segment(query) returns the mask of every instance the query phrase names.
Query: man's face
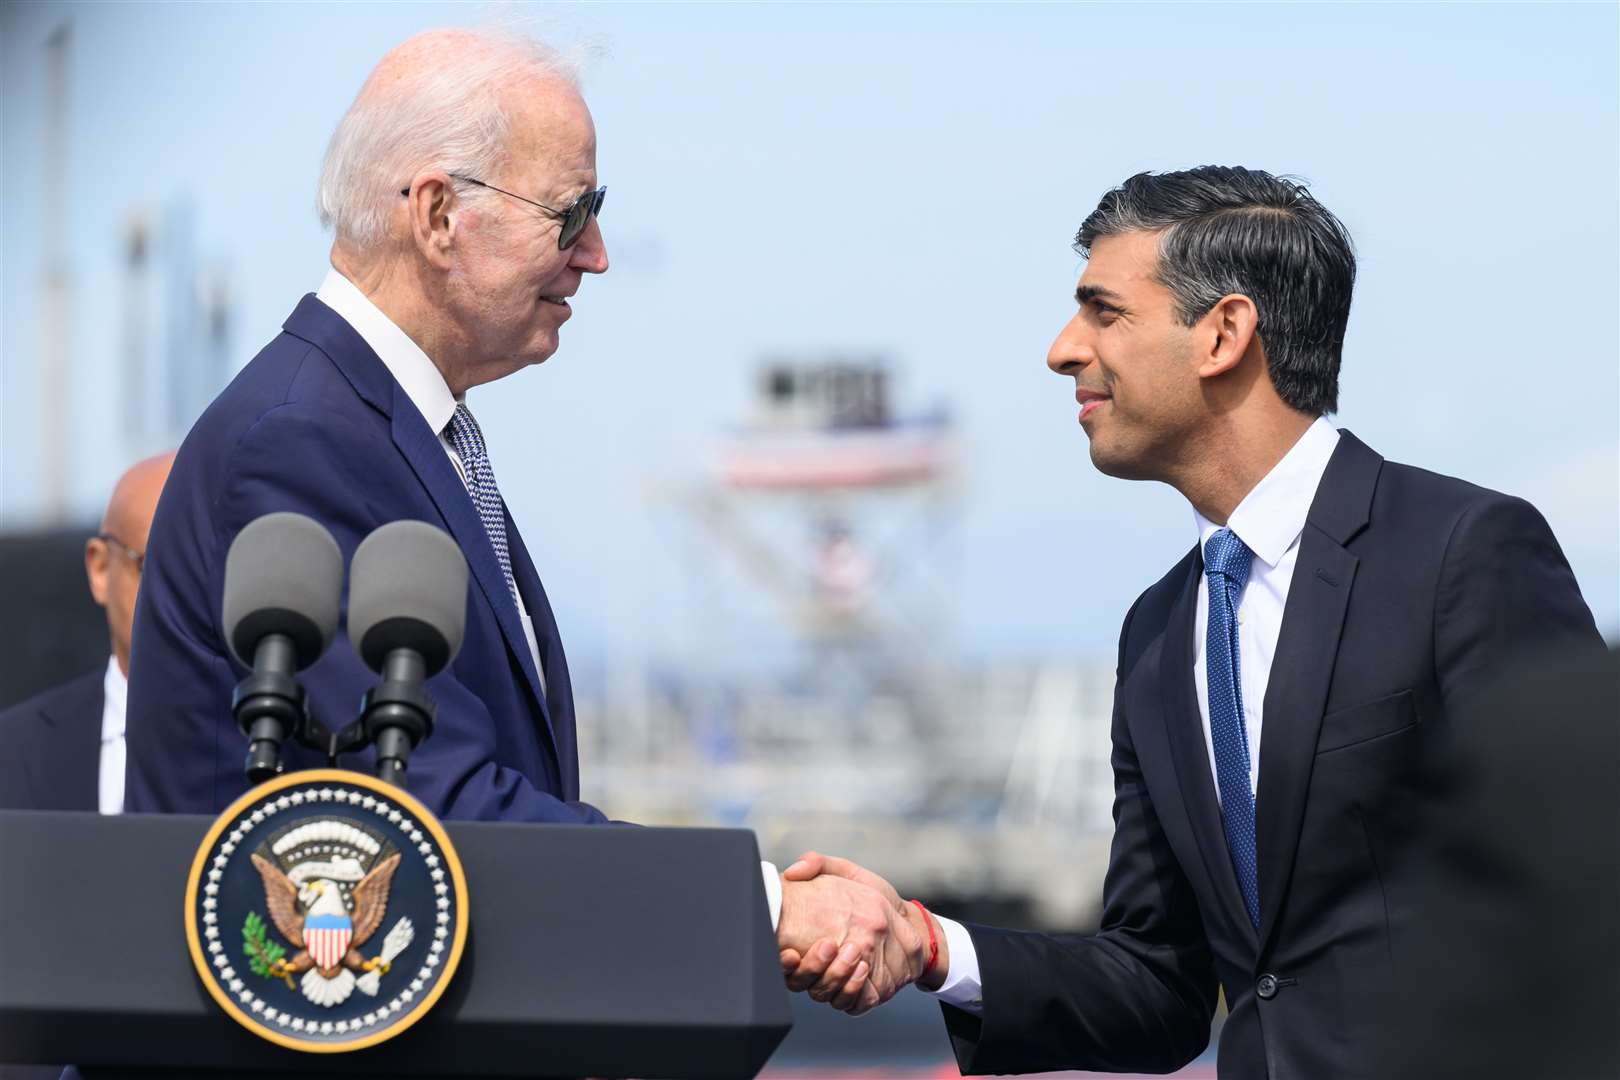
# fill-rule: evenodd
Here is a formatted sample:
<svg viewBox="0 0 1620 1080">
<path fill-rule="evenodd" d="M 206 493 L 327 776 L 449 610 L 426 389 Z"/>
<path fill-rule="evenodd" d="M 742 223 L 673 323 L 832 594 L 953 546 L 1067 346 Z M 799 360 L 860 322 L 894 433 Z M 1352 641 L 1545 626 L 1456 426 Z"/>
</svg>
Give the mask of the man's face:
<svg viewBox="0 0 1620 1080">
<path fill-rule="evenodd" d="M 561 222 L 543 211 L 500 193 L 488 192 L 480 202 L 462 210 L 457 237 L 458 259 L 448 281 L 449 298 L 481 370 L 504 373 L 544 361 L 558 349 L 560 327 L 572 314 L 567 298 L 577 292 L 584 274 L 605 272 L 609 263 L 599 225 L 594 218 L 567 251 L 557 249 Z M 597 187 L 595 130 L 589 112 L 577 94 L 554 83 L 540 83 L 513 98 L 510 156 L 498 176 L 476 178 L 559 211 L 566 211 L 580 195 Z"/>
<path fill-rule="evenodd" d="M 168 453 L 136 464 L 119 479 L 104 516 L 100 530 L 108 539 L 97 536 L 86 543 L 86 574 L 93 598 L 106 612 L 111 646 L 122 670 L 127 674 L 134 614 L 152 520 L 161 491 L 169 472 L 173 455 Z"/>
<path fill-rule="evenodd" d="M 1046 362 L 1054 372 L 1074 378 L 1080 423 L 1089 437 L 1092 462 L 1105 474 L 1128 479 L 1165 479 L 1189 443 L 1187 435 L 1207 413 L 1196 368 L 1191 330 L 1176 317 L 1173 294 L 1155 279 L 1159 233 L 1135 232 L 1097 239 L 1075 293 L 1079 310 L 1053 342 Z"/>
<path fill-rule="evenodd" d="M 127 550 L 119 543 L 97 538 L 88 541 L 86 549 L 86 569 L 93 598 L 105 609 L 112 649 L 126 675 L 135 607 L 142 572 L 137 565 L 137 557 L 144 554 L 146 538 L 142 536 L 132 540 L 117 539 L 134 550 Z"/>
</svg>

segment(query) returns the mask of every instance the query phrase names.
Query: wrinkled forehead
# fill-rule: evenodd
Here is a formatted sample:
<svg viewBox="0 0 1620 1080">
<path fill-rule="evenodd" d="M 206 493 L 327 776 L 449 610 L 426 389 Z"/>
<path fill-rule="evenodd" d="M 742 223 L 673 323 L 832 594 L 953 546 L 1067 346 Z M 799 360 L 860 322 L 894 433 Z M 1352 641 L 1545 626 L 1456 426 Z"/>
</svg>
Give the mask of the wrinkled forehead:
<svg viewBox="0 0 1620 1080">
<path fill-rule="evenodd" d="M 532 183 L 553 184 L 558 180 L 575 184 L 595 178 L 596 134 L 592 115 L 578 90 L 559 78 L 532 78 L 507 90 L 505 102 L 510 118 L 508 170 L 512 177 L 523 177 Z"/>
</svg>

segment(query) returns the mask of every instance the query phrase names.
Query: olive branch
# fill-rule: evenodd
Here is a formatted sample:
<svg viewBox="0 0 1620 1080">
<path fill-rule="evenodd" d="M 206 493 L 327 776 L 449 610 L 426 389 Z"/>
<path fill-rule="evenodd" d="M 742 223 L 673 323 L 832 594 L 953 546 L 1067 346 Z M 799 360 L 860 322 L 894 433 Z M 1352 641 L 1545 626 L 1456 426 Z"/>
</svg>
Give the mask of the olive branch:
<svg viewBox="0 0 1620 1080">
<path fill-rule="evenodd" d="M 285 948 L 279 943 L 269 939 L 264 921 L 256 912 L 249 911 L 243 926 L 244 954 L 248 957 L 250 969 L 256 974 L 265 977 L 282 977 L 290 989 L 295 988 L 290 976 L 276 969 L 285 954 Z"/>
</svg>

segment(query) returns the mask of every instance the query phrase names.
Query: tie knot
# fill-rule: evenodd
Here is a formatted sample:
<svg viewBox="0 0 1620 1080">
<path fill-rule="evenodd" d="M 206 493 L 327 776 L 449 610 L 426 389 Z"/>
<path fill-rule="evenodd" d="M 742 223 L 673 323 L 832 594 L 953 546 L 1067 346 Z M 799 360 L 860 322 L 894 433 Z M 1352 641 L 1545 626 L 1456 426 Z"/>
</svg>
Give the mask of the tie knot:
<svg viewBox="0 0 1620 1080">
<path fill-rule="evenodd" d="M 458 403 L 454 413 L 446 429 L 447 434 L 459 453 L 465 454 L 468 449 L 475 449 L 481 456 L 485 451 L 480 427 L 465 403 Z"/>
<path fill-rule="evenodd" d="M 1223 528 L 1214 533 L 1204 546 L 1205 574 L 1220 574 L 1240 588 L 1245 584 L 1251 567 L 1253 552 L 1229 529 Z"/>
</svg>

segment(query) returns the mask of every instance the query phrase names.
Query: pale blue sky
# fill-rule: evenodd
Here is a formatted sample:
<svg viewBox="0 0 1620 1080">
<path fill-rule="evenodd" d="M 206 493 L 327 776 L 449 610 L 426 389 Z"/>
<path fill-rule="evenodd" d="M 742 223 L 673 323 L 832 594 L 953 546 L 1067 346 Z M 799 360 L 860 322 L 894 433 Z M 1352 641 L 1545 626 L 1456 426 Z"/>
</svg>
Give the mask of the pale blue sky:
<svg viewBox="0 0 1620 1080">
<path fill-rule="evenodd" d="M 595 45 L 585 87 L 598 123 L 611 273 L 585 283 L 558 354 L 541 368 L 472 392 L 503 488 L 547 582 L 572 654 L 667 651 L 710 618 L 727 620 L 733 641 L 770 622 L 739 589 L 713 607 L 685 580 L 699 543 L 643 495 L 648 483 L 697 474 L 710 435 L 743 416 L 759 353 L 825 347 L 892 352 L 909 405 L 950 404 L 970 447 L 958 550 L 960 645 L 971 654 L 1108 655 L 1128 604 L 1195 540 L 1190 511 L 1171 489 L 1108 479 L 1091 470 L 1068 384 L 1044 370 L 1046 346 L 1072 310 L 1074 229 L 1107 188 L 1138 170 L 1233 162 L 1301 175 L 1350 228 L 1362 259 L 1337 418 L 1383 454 L 1528 497 L 1550 518 L 1604 631 L 1620 626 L 1620 321 L 1617 9 L 1612 5 L 613 5 L 501 7 L 558 45 Z M 134 210 L 193 196 L 200 256 L 229 266 L 238 297 L 234 365 L 244 364 L 323 274 L 328 243 L 312 213 L 314 178 L 328 136 L 370 67 L 391 46 L 421 28 L 483 21 L 492 10 L 468 5 L 7 4 L 0 15 L 5 162 L 1 518 L 8 527 L 35 521 L 42 503 L 36 436 L 42 38 L 65 15 L 73 20 L 70 236 L 74 296 L 72 505 L 90 517 L 132 448 L 117 436 L 121 228 Z"/>
</svg>

